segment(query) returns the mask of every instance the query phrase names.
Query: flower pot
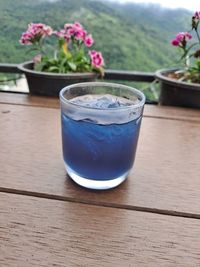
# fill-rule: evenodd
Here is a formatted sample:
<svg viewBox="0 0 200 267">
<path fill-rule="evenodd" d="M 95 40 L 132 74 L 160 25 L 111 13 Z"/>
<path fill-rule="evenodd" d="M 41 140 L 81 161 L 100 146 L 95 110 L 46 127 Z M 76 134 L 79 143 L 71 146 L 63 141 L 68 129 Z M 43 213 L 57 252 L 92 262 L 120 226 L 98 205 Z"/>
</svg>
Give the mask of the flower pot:
<svg viewBox="0 0 200 267">
<path fill-rule="evenodd" d="M 28 84 L 30 93 L 34 95 L 56 96 L 58 96 L 61 89 L 66 86 L 69 85 L 82 82 L 86 82 L 93 81 L 97 78 L 98 74 L 93 72 L 83 73 L 71 73 L 61 74 L 59 73 L 41 72 L 33 70 L 33 63 L 31 60 L 30 62 L 26 62 L 19 65 L 18 68 L 25 74 Z"/>
<path fill-rule="evenodd" d="M 168 70 L 159 70 L 155 73 L 155 77 L 157 78 L 160 83 L 160 87 L 161 91 L 160 96 L 159 103 L 163 105 L 178 106 L 200 108 L 200 84 L 190 83 L 180 81 L 168 77 L 169 74 L 172 73 L 178 69 L 170 69 Z"/>
</svg>

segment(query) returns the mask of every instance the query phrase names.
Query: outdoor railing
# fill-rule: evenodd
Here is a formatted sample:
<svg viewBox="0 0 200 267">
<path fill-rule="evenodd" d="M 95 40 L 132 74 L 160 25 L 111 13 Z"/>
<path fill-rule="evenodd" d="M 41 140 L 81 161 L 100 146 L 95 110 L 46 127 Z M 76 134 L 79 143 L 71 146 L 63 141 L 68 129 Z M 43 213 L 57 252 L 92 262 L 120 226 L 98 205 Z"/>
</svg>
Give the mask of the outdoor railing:
<svg viewBox="0 0 200 267">
<path fill-rule="evenodd" d="M 116 80 L 134 82 L 141 82 L 150 83 L 154 81 L 155 80 L 154 73 L 152 72 L 147 72 L 131 71 L 117 70 L 113 70 L 107 69 L 106 71 L 105 69 L 105 74 L 104 79 L 107 80 L 111 80 L 115 81 Z M 18 68 L 18 64 L 4 63 L 0 63 L 0 73 L 13 73 L 18 74 L 22 73 Z M 151 103 L 152 101 L 148 101 L 147 99 L 148 104 L 149 102 Z M 153 103 L 157 103 L 155 102 L 153 100 Z"/>
</svg>

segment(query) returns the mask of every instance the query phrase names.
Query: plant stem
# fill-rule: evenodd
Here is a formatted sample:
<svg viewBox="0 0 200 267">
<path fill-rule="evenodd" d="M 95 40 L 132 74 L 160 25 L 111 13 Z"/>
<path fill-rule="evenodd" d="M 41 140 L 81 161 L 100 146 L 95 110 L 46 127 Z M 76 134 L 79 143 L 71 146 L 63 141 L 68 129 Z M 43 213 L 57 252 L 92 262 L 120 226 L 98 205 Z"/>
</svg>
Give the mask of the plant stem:
<svg viewBox="0 0 200 267">
<path fill-rule="evenodd" d="M 185 58 L 185 65 L 186 69 L 188 69 L 190 64 L 189 56 L 187 55 Z"/>
<path fill-rule="evenodd" d="M 188 50 L 184 47 L 180 47 L 182 48 L 184 53 L 182 57 L 183 60 L 184 58 L 184 63 L 186 70 L 189 66 L 189 63 L 188 58 L 189 60 L 188 55 Z"/>
<path fill-rule="evenodd" d="M 195 31 L 200 45 L 200 36 L 197 29 L 195 29 Z"/>
</svg>

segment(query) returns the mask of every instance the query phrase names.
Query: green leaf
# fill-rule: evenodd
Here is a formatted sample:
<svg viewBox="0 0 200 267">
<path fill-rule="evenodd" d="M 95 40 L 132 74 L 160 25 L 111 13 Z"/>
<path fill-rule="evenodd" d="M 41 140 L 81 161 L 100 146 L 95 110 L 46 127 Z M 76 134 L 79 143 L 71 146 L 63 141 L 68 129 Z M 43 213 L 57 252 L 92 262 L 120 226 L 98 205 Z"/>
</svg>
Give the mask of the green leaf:
<svg viewBox="0 0 200 267">
<path fill-rule="evenodd" d="M 41 61 L 44 62 L 48 62 L 49 61 L 49 57 L 46 55 L 42 56 L 42 57 Z"/>
<path fill-rule="evenodd" d="M 58 72 L 59 70 L 60 69 L 56 66 L 52 66 L 48 68 L 48 71 L 53 72 Z"/>
<path fill-rule="evenodd" d="M 60 50 L 65 43 L 65 39 L 63 38 L 59 38 L 58 43 Z"/>
<path fill-rule="evenodd" d="M 71 69 L 72 71 L 76 71 L 77 69 L 77 67 L 75 63 L 71 62 L 67 62 L 67 63 Z"/>
<path fill-rule="evenodd" d="M 75 57 L 76 62 L 77 61 L 81 61 L 85 56 L 84 57 L 84 53 L 83 49 L 81 49 L 74 55 Z"/>
<path fill-rule="evenodd" d="M 38 62 L 38 63 L 34 65 L 34 70 L 38 71 L 42 71 L 44 66 L 44 64 L 42 62 Z"/>
<path fill-rule="evenodd" d="M 60 66 L 65 66 L 63 65 L 67 64 L 67 58 L 66 57 L 62 59 L 60 64 L 62 65 Z"/>
<path fill-rule="evenodd" d="M 196 62 L 198 70 L 199 72 L 200 70 L 200 60 L 199 58 Z"/>
</svg>

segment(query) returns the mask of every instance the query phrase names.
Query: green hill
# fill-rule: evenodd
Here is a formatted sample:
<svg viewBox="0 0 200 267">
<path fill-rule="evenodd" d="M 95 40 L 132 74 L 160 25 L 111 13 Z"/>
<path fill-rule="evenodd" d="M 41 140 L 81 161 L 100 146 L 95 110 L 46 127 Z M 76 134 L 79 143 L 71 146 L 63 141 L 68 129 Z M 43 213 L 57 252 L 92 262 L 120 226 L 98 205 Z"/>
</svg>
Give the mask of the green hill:
<svg viewBox="0 0 200 267">
<path fill-rule="evenodd" d="M 169 45 L 170 40 L 176 32 L 185 30 L 190 20 L 191 13 L 182 9 L 177 10 L 163 9 L 156 5 L 144 5 L 134 4 L 120 5 L 115 3 L 87 0 L 62 0 L 58 1 L 36 0 L 6 0 L 8 1 L 0 0 L 0 62 L 20 62 L 30 59 L 30 55 L 25 54 L 25 48 L 20 45 L 18 41 L 22 32 L 25 30 L 29 22 L 42 22 L 50 25 L 55 29 L 62 27 L 64 23 L 78 20 L 92 33 L 95 40 L 95 48 L 102 51 L 105 58 L 106 68 L 134 70 L 149 71 L 153 71 L 159 68 L 168 67 L 176 64 L 174 60 L 177 56 L 173 48 Z"/>
</svg>

